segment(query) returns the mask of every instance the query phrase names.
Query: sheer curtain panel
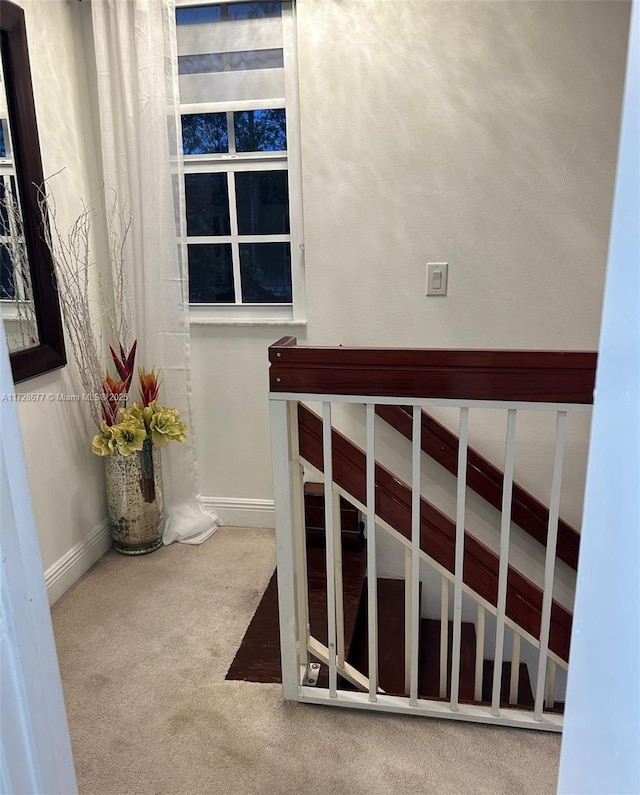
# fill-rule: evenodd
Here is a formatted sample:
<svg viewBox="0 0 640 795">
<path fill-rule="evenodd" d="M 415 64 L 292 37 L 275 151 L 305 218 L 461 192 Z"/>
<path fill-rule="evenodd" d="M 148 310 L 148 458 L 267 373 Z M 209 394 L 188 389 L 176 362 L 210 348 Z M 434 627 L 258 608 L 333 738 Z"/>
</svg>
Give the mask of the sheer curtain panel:
<svg viewBox="0 0 640 795">
<path fill-rule="evenodd" d="M 189 370 L 189 333 L 186 274 L 181 266 L 176 239 L 176 217 L 181 224 L 183 192 L 178 149 L 181 143 L 179 116 L 174 4 L 171 0 L 92 0 L 91 6 L 97 74 L 102 163 L 105 188 L 117 190 L 120 203 L 130 208 L 133 221 L 127 244 L 126 259 L 134 306 L 133 332 L 138 341 L 138 363 L 148 369 L 155 367 L 161 369 L 161 404 L 178 408 L 190 428 L 186 444 L 171 444 L 163 450 L 163 475 L 165 507 L 164 544 L 175 541 L 197 544 L 207 539 L 216 529 L 216 517 L 203 511 L 200 500 Z"/>
</svg>

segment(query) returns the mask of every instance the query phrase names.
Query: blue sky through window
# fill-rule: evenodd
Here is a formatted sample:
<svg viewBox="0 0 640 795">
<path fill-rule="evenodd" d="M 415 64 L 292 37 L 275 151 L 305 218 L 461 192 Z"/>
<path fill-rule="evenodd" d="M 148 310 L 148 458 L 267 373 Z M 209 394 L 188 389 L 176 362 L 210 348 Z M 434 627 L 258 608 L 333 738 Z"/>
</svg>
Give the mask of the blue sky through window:
<svg viewBox="0 0 640 795">
<path fill-rule="evenodd" d="M 281 2 L 247 2 L 227 5 L 208 5 L 176 8 L 176 24 L 201 24 L 212 23 L 229 20 L 238 20 L 281 16 Z"/>
</svg>

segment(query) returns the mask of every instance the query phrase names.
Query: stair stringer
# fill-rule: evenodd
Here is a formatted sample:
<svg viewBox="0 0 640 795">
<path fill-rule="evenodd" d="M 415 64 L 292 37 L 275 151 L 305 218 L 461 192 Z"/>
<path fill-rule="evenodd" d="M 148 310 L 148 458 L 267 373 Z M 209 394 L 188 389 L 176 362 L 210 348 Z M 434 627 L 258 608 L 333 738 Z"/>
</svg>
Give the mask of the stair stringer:
<svg viewBox="0 0 640 795">
<path fill-rule="evenodd" d="M 458 437 L 423 409 L 421 415 L 421 448 L 423 453 L 432 458 L 453 475 L 457 476 Z M 467 450 L 467 487 L 477 493 L 497 510 L 501 511 L 504 473 L 478 452 L 469 446 Z M 549 517 L 549 509 L 514 481 L 511 513 L 514 523 L 545 547 L 546 543 Z M 576 571 L 578 558 L 580 534 L 560 517 L 558 523 L 557 557 Z M 377 405 L 376 414 L 405 438 L 411 441 L 412 429 L 412 412 L 409 406 Z"/>
</svg>

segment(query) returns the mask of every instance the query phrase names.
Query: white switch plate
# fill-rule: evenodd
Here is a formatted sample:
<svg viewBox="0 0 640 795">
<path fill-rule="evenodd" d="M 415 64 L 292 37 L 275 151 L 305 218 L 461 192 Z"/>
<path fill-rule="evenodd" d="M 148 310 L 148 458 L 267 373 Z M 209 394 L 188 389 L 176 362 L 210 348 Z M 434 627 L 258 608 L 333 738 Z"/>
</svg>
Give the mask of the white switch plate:
<svg viewBox="0 0 640 795">
<path fill-rule="evenodd" d="M 426 290 L 426 296 L 437 295 L 443 296 L 447 294 L 448 263 L 427 263 Z"/>
</svg>

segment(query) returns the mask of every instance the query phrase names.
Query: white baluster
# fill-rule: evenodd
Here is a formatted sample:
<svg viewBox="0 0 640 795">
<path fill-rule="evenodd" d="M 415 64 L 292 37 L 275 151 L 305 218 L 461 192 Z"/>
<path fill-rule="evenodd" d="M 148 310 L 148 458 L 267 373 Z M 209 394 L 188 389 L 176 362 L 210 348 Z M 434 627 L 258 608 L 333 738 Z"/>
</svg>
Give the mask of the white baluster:
<svg viewBox="0 0 640 795">
<path fill-rule="evenodd" d="M 416 706 L 418 694 L 418 652 L 420 616 L 419 593 L 420 538 L 421 520 L 421 502 L 420 498 L 421 484 L 421 408 L 417 404 L 413 409 L 412 438 L 412 511 L 411 580 L 412 590 L 411 597 L 410 670 L 410 703 Z"/>
<path fill-rule="evenodd" d="M 499 716 L 500 695 L 502 674 L 507 587 L 512 495 L 516 417 L 518 412 L 514 409 L 508 409 L 507 430 L 505 449 L 505 468 L 503 482 L 503 492 L 498 589 L 496 634 L 496 639 L 494 659 L 491 712 L 493 716 Z"/>
<path fill-rule="evenodd" d="M 377 701 L 378 673 L 378 630 L 377 607 L 377 570 L 376 547 L 375 496 L 375 405 L 367 404 L 366 409 L 367 455 L 366 465 L 367 481 L 367 571 L 368 593 L 368 649 L 369 671 L 369 700 L 373 702 Z"/>
<path fill-rule="evenodd" d="M 278 577 L 278 597 L 283 695 L 286 700 L 298 700 L 298 688 L 301 681 L 301 657 L 299 656 L 296 599 L 296 557 L 292 509 L 292 492 L 290 474 L 290 422 L 288 404 L 281 400 L 270 400 L 270 416 L 272 443 L 272 450 Z"/>
<path fill-rule="evenodd" d="M 307 671 L 309 662 L 308 645 L 310 630 L 308 604 L 308 583 L 307 560 L 306 527 L 304 508 L 304 492 L 303 469 L 299 461 L 299 452 L 297 417 L 297 403 L 289 403 L 292 460 L 290 468 L 291 474 L 293 513 L 293 527 L 295 534 L 296 598 L 298 621 L 298 646 L 300 658 L 300 664 L 303 669 L 302 677 Z"/>
<path fill-rule="evenodd" d="M 545 571 L 541 618 L 538 671 L 535 696 L 534 715 L 535 720 L 541 721 L 543 716 L 545 685 L 551 618 L 557 539 L 563 459 L 566 422 L 567 412 L 559 411 L 557 415 L 553 473 L 549 513 L 549 518 L 545 564 Z"/>
<path fill-rule="evenodd" d="M 335 547 L 334 522 L 334 506 L 332 443 L 331 403 L 323 402 L 323 440 L 324 474 L 325 527 L 326 545 L 327 602 L 328 645 L 329 665 L 329 694 L 331 698 L 337 698 L 337 678 L 336 655 L 337 650 L 336 629 Z"/>
<path fill-rule="evenodd" d="M 440 665 L 439 688 L 439 694 L 441 698 L 446 698 L 448 663 L 448 636 L 449 622 L 448 618 L 449 614 L 449 588 L 448 581 L 443 575 L 441 578 L 441 611 L 440 634 Z"/>
<path fill-rule="evenodd" d="M 411 548 L 404 547 L 404 599 L 405 621 L 404 634 L 405 646 L 404 650 L 405 670 L 405 677 L 404 690 L 405 694 L 409 694 L 411 685 L 411 644 L 413 620 L 412 615 L 412 553 Z"/>
<path fill-rule="evenodd" d="M 475 670 L 474 685 L 474 701 L 482 701 L 482 688 L 484 669 L 485 624 L 486 618 L 486 612 L 484 607 L 478 603 L 477 608 L 476 635 Z"/>
<path fill-rule="evenodd" d="M 450 707 L 453 711 L 457 711 L 459 698 L 459 684 L 461 645 L 462 607 L 464 547 L 464 530 L 466 503 L 466 487 L 469 409 L 464 407 L 460 409 L 457 481 L 456 532 L 455 553 L 455 571 L 452 658 L 451 693 Z"/>
<path fill-rule="evenodd" d="M 341 527 L 340 496 L 334 486 L 332 498 L 335 569 L 336 616 L 337 652 L 337 662 L 340 667 L 344 667 L 345 659 L 344 603 L 343 592 L 342 559 L 342 540 Z"/>
</svg>

